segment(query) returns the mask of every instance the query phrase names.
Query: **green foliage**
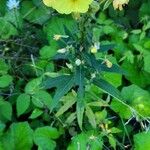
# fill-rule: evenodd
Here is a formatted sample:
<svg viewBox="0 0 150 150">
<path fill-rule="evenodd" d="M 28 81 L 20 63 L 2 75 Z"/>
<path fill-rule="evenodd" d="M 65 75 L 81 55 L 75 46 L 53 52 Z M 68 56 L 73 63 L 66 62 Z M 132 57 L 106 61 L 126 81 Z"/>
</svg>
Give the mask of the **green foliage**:
<svg viewBox="0 0 150 150">
<path fill-rule="evenodd" d="M 150 142 L 149 144 L 150 136 L 150 132 L 143 132 L 139 133 L 135 135 L 134 136 L 135 147 L 133 148 L 136 150 L 140 150 L 149 149 L 150 147 Z"/>
<path fill-rule="evenodd" d="M 97 150 L 101 150 L 102 148 L 103 143 L 101 139 L 101 137 L 97 137 L 97 135 L 90 131 L 86 133 L 82 133 L 78 135 L 73 138 L 71 143 L 69 147 L 68 146 L 67 150 L 72 150 L 81 149 L 85 150 L 89 147 L 92 149 Z"/>
<path fill-rule="evenodd" d="M 47 150 L 51 150 L 55 149 L 56 145 L 55 141 L 53 141 L 53 139 L 57 139 L 59 136 L 59 131 L 58 133 L 57 129 L 51 127 L 45 126 L 46 127 L 37 128 L 34 133 L 34 141 L 36 145 L 37 145 L 39 149 Z"/>
<path fill-rule="evenodd" d="M 123 5 L 123 11 L 114 10 L 113 5 L 116 1 L 119 3 L 128 3 L 117 0 L 106 0 L 100 1 L 94 0 L 89 6 L 88 12 L 80 14 L 74 13 L 67 15 L 58 13 L 57 10 L 45 6 L 42 0 L 22 0 L 15 6 L 10 7 L 9 1 L 1 0 L 0 9 L 0 150 L 29 150 L 33 149 L 44 150 L 51 150 L 60 149 L 75 150 L 79 149 L 83 150 L 120 149 L 129 149 L 142 150 L 149 149 L 149 145 L 150 89 L 150 21 L 149 0 L 129 1 L 128 5 Z M 65 7 L 59 8 L 65 10 L 71 6 L 69 4 Z M 84 8 L 85 2 L 79 6 Z M 67 0 L 68 4 L 71 1 Z M 74 11 L 75 8 L 69 11 Z"/>
<path fill-rule="evenodd" d="M 18 150 L 22 149 L 27 150 L 31 149 L 31 148 L 33 144 L 32 136 L 33 132 L 28 123 L 26 122 L 22 123 L 13 123 L 10 127 L 10 128 L 4 136 L 2 136 L 2 143 L 3 149 L 7 150 L 11 149 L 14 150 Z"/>
<path fill-rule="evenodd" d="M 29 108 L 30 104 L 30 96 L 26 94 L 22 94 L 18 96 L 20 97 L 17 98 L 16 108 L 17 106 L 16 110 L 17 108 L 17 116 L 19 116 L 25 113 L 25 111 Z"/>
</svg>

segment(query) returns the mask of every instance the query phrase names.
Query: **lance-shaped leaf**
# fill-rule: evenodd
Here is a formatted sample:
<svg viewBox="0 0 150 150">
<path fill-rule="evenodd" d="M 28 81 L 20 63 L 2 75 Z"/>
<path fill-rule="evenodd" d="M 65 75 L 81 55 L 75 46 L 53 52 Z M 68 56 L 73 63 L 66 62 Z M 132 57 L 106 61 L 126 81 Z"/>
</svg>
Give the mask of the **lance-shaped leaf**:
<svg viewBox="0 0 150 150">
<path fill-rule="evenodd" d="M 111 72 L 123 74 L 126 74 L 126 72 L 117 65 L 115 64 L 113 64 L 111 68 L 108 68 L 106 64 L 103 62 L 105 61 L 100 59 L 98 60 L 97 61 L 94 55 L 85 54 L 84 57 L 87 63 L 90 67 L 95 69 L 96 71 L 103 72 L 101 71 L 107 72 Z"/>
<path fill-rule="evenodd" d="M 86 108 L 86 115 L 88 118 L 89 122 L 94 129 L 96 128 L 96 122 L 94 113 L 91 108 L 87 105 Z"/>
<path fill-rule="evenodd" d="M 82 131 L 83 116 L 85 107 L 84 100 L 84 71 L 82 66 L 80 66 L 76 68 L 76 72 L 75 77 L 76 85 L 77 85 L 79 86 L 77 94 L 77 103 L 76 107 L 77 115 L 77 120 L 80 128 Z"/>
<path fill-rule="evenodd" d="M 121 94 L 118 89 L 117 89 L 106 81 L 102 79 L 98 79 L 97 78 L 93 79 L 93 84 L 94 84 L 99 87 L 104 91 L 110 95 L 120 100 L 122 100 L 122 98 Z"/>
<path fill-rule="evenodd" d="M 72 104 L 73 106 L 76 101 L 76 96 L 71 93 L 68 94 L 61 99 L 64 99 L 65 100 L 65 104 L 61 107 L 60 108 L 56 114 L 56 117 L 58 117 L 63 114 L 71 107 L 72 107 Z"/>
</svg>

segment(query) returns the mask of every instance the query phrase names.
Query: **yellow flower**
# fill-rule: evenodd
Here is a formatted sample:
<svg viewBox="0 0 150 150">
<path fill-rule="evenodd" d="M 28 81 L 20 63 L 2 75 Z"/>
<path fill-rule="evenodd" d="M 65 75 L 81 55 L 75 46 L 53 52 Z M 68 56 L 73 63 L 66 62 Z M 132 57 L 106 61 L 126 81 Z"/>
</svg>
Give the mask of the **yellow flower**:
<svg viewBox="0 0 150 150">
<path fill-rule="evenodd" d="M 122 10 L 123 9 L 123 5 L 128 4 L 129 0 L 113 0 L 113 6 L 115 10 L 117 9 Z"/>
<path fill-rule="evenodd" d="M 57 1 L 55 0 L 43 0 L 43 2 L 46 6 L 50 7 L 54 6 L 52 5 Z"/>
<path fill-rule="evenodd" d="M 64 14 L 69 14 L 73 12 L 80 13 L 84 13 L 88 11 L 89 6 L 92 2 L 94 0 L 43 0 L 44 4 L 57 10 L 59 13 Z"/>
</svg>

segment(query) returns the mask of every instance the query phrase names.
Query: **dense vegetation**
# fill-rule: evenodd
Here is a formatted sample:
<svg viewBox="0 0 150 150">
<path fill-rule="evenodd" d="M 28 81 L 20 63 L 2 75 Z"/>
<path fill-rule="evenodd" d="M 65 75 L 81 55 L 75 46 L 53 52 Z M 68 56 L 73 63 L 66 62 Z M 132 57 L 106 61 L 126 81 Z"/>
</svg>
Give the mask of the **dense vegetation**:
<svg viewBox="0 0 150 150">
<path fill-rule="evenodd" d="M 150 150 L 150 88 L 150 0 L 55 0 L 0 0 L 0 150 L 30 150 L 34 149 L 43 150 L 107 150 L 111 149 L 118 150 L 132 149 L 137 150 Z"/>
</svg>

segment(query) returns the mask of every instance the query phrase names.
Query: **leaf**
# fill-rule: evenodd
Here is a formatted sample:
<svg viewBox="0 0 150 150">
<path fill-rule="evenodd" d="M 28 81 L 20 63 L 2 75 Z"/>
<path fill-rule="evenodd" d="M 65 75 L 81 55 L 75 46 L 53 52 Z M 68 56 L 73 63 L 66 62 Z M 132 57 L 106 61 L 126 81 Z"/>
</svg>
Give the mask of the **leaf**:
<svg viewBox="0 0 150 150">
<path fill-rule="evenodd" d="M 79 134 L 72 138 L 71 144 L 68 146 L 67 150 L 77 150 L 77 149 L 81 150 L 85 150 L 90 148 L 92 150 L 102 150 L 103 144 L 102 139 L 96 134 L 92 131 L 88 131 L 87 133 L 81 132 L 83 133 Z"/>
<path fill-rule="evenodd" d="M 86 114 L 86 115 L 88 118 L 89 122 L 94 129 L 96 129 L 96 125 L 95 116 L 92 110 L 89 106 L 86 106 L 86 112 L 85 110 Z"/>
<path fill-rule="evenodd" d="M 47 92 L 43 90 L 38 90 L 40 91 L 36 91 L 36 93 L 34 93 L 33 97 L 32 95 L 32 102 L 36 107 L 43 108 L 47 108 L 51 109 L 52 105 L 51 102 L 52 104 L 52 99 L 51 95 Z"/>
<path fill-rule="evenodd" d="M 0 120 L 11 120 L 12 114 L 12 107 L 10 103 L 6 101 L 5 101 L 2 99 L 0 99 Z"/>
<path fill-rule="evenodd" d="M 41 149 L 46 150 L 54 150 L 56 146 L 56 142 L 51 139 L 57 139 L 59 137 L 59 133 L 56 128 L 48 127 L 50 126 L 44 126 L 46 127 L 41 127 L 36 129 L 34 133 L 34 141 L 37 146 L 41 147 Z"/>
<path fill-rule="evenodd" d="M 60 99 L 60 97 L 61 99 L 63 95 L 64 96 L 74 85 L 74 76 L 69 76 L 71 77 L 67 79 L 69 80 L 65 80 L 64 83 L 60 84 L 62 83 L 58 84 L 60 85 L 58 86 L 53 99 L 52 104 L 52 109 L 55 108 L 58 103 L 58 102 Z"/>
<path fill-rule="evenodd" d="M 42 115 L 43 113 L 43 111 L 39 109 L 35 108 L 37 109 L 34 109 L 32 113 L 29 117 L 30 119 L 34 119 Z"/>
<path fill-rule="evenodd" d="M 117 65 L 115 64 L 113 64 L 111 68 L 108 68 L 105 63 L 102 62 L 105 61 L 100 59 L 98 60 L 97 61 L 94 55 L 84 54 L 84 58 L 89 66 L 90 67 L 93 69 L 93 67 L 96 71 L 101 72 L 110 72 L 122 74 L 128 74 L 126 72 Z"/>
<path fill-rule="evenodd" d="M 43 5 L 44 4 L 40 2 L 40 4 L 36 5 L 35 5 L 33 1 L 23 1 L 22 4 L 23 7 L 21 7 L 21 13 L 24 19 L 25 19 L 31 22 L 32 23 L 37 23 L 35 24 L 43 25 L 50 17 L 50 15 L 51 11 Z"/>
<path fill-rule="evenodd" d="M 25 93 L 33 95 L 35 93 L 41 89 L 42 89 L 41 82 L 42 82 L 42 78 L 37 78 L 35 79 L 34 79 L 27 83 L 27 85 L 25 87 Z"/>
<path fill-rule="evenodd" d="M 106 73 L 102 73 L 104 79 L 110 83 L 115 87 L 117 88 L 118 87 L 122 85 L 122 75 L 121 74 L 113 73 L 108 73 L 104 72 Z"/>
<path fill-rule="evenodd" d="M 108 137 L 110 145 L 112 146 L 110 147 L 114 147 L 112 148 L 116 150 L 116 140 L 113 135 L 109 135 Z"/>
<path fill-rule="evenodd" d="M 16 108 L 17 106 L 16 110 L 17 108 L 17 115 L 18 117 L 23 114 L 24 114 L 27 109 L 29 108 L 30 104 L 30 96 L 26 94 L 22 94 L 18 96 L 20 97 L 17 98 Z"/>
<path fill-rule="evenodd" d="M 64 101 L 66 101 L 64 105 L 62 106 L 61 107 L 57 112 L 55 115 L 57 117 L 58 117 L 63 114 L 65 113 L 63 112 L 66 112 L 71 106 L 72 108 L 72 106 L 76 101 L 76 97 L 71 93 L 69 94 L 68 94 L 62 98 L 66 100 Z"/>
<path fill-rule="evenodd" d="M 0 17 L 0 28 L 1 26 L 0 31 L 0 39 L 9 39 L 11 36 L 16 35 L 17 35 L 17 31 L 15 27 L 10 23 L 4 19 L 5 18 Z"/>
<path fill-rule="evenodd" d="M 105 107 L 110 105 L 105 101 L 96 101 L 94 102 L 87 103 L 88 107 L 89 106 L 101 107 L 105 106 Z"/>
<path fill-rule="evenodd" d="M 95 79 L 97 78 L 93 79 L 93 84 L 94 84 L 103 90 L 103 91 L 116 98 L 122 100 L 122 97 L 119 91 L 120 90 L 118 90 L 106 81 L 102 79 Z"/>
<path fill-rule="evenodd" d="M 149 117 L 150 115 L 150 95 L 148 91 L 144 90 L 136 85 L 131 85 L 123 88 L 121 94 L 122 92 L 122 95 L 128 104 L 133 108 L 139 113 L 143 116 L 145 117 Z"/>
<path fill-rule="evenodd" d="M 102 111 L 99 111 L 95 113 L 96 123 L 99 124 L 105 121 L 105 120 L 107 116 L 107 112 L 104 108 Z"/>
<path fill-rule="evenodd" d="M 43 81 L 41 85 L 44 89 L 50 89 L 54 87 L 60 87 L 58 86 L 62 84 L 67 80 L 69 80 L 73 77 L 69 75 L 61 75 L 63 76 L 53 77 L 46 77 Z"/>
<path fill-rule="evenodd" d="M 80 128 L 82 131 L 83 117 L 85 107 L 84 100 L 83 98 L 82 98 L 78 99 L 77 100 L 76 108 L 77 116 L 77 120 Z"/>
<path fill-rule="evenodd" d="M 71 113 L 66 120 L 65 123 L 69 125 L 76 119 L 76 111 L 75 113 Z"/>
<path fill-rule="evenodd" d="M 150 149 L 150 131 L 146 132 L 142 132 L 134 135 L 134 150 L 146 150 Z"/>
<path fill-rule="evenodd" d="M 53 98 L 51 110 L 51 112 L 53 108 L 55 108 L 61 98 L 74 86 L 74 76 L 70 75 L 64 75 L 54 78 L 50 78 L 52 77 L 44 79 L 41 86 L 46 89 L 50 89 L 51 88 L 56 87 L 56 91 L 54 96 Z"/>
<path fill-rule="evenodd" d="M 18 9 L 13 9 L 11 10 L 6 12 L 5 17 L 4 15 L 5 20 L 6 20 L 11 23 L 18 29 L 22 29 L 23 25 L 23 19 Z"/>
<path fill-rule="evenodd" d="M 21 123 L 13 123 L 10 127 L 7 133 L 2 139 L 2 142 L 5 150 L 28 150 L 32 149 L 33 141 L 32 143 L 32 138 L 33 132 L 28 123 L 27 122 L 23 122 Z"/>
<path fill-rule="evenodd" d="M 66 35 L 65 30 L 64 26 L 65 27 L 70 31 L 74 31 L 75 33 L 76 27 L 76 22 L 71 18 L 73 17 L 67 16 L 55 16 L 57 17 L 52 17 L 49 21 L 44 27 L 44 32 L 46 33 L 47 37 L 48 40 L 50 44 L 54 44 L 57 45 L 56 41 L 53 39 L 54 35 Z"/>
<path fill-rule="evenodd" d="M 149 79 L 150 73 L 146 72 L 141 68 L 138 67 L 137 62 L 136 62 L 133 64 L 128 61 L 124 61 L 122 67 L 123 68 L 129 73 L 125 75 L 125 78 L 131 82 L 132 83 L 137 85 L 141 87 L 145 87 L 149 85 L 150 85 L 150 77 Z"/>
<path fill-rule="evenodd" d="M 110 50 L 111 50 L 116 46 L 113 44 L 109 44 L 105 45 L 100 45 L 100 50 L 98 51 L 103 52 Z"/>
<path fill-rule="evenodd" d="M 9 69 L 9 66 L 7 65 L 3 59 L 0 59 L 0 75 L 8 74 L 7 73 Z"/>
<path fill-rule="evenodd" d="M 129 107 L 128 107 L 122 103 L 115 99 L 113 99 L 111 103 L 111 107 L 110 108 L 117 113 L 123 118 L 125 119 L 129 119 L 132 115 L 132 113 Z"/>
<path fill-rule="evenodd" d="M 144 70 L 149 73 L 150 73 L 150 53 L 148 53 L 148 54 L 144 56 Z"/>
<path fill-rule="evenodd" d="M 51 45 L 53 46 L 45 46 L 40 49 L 40 56 L 44 59 L 50 59 L 54 56 L 55 56 L 57 52 L 57 47 L 56 49 L 55 45 Z"/>
<path fill-rule="evenodd" d="M 85 91 L 84 86 L 84 71 L 82 66 L 80 66 L 76 68 L 75 78 L 76 84 L 76 85 L 80 86 L 78 87 L 77 98 L 76 110 L 77 114 L 77 120 L 80 128 L 82 131 L 83 117 L 85 107 L 84 100 L 84 89 Z"/>
<path fill-rule="evenodd" d="M 13 79 L 12 76 L 6 74 L 6 75 L 1 76 L 0 79 L 0 88 L 5 88 L 9 86 L 12 82 Z"/>
</svg>

